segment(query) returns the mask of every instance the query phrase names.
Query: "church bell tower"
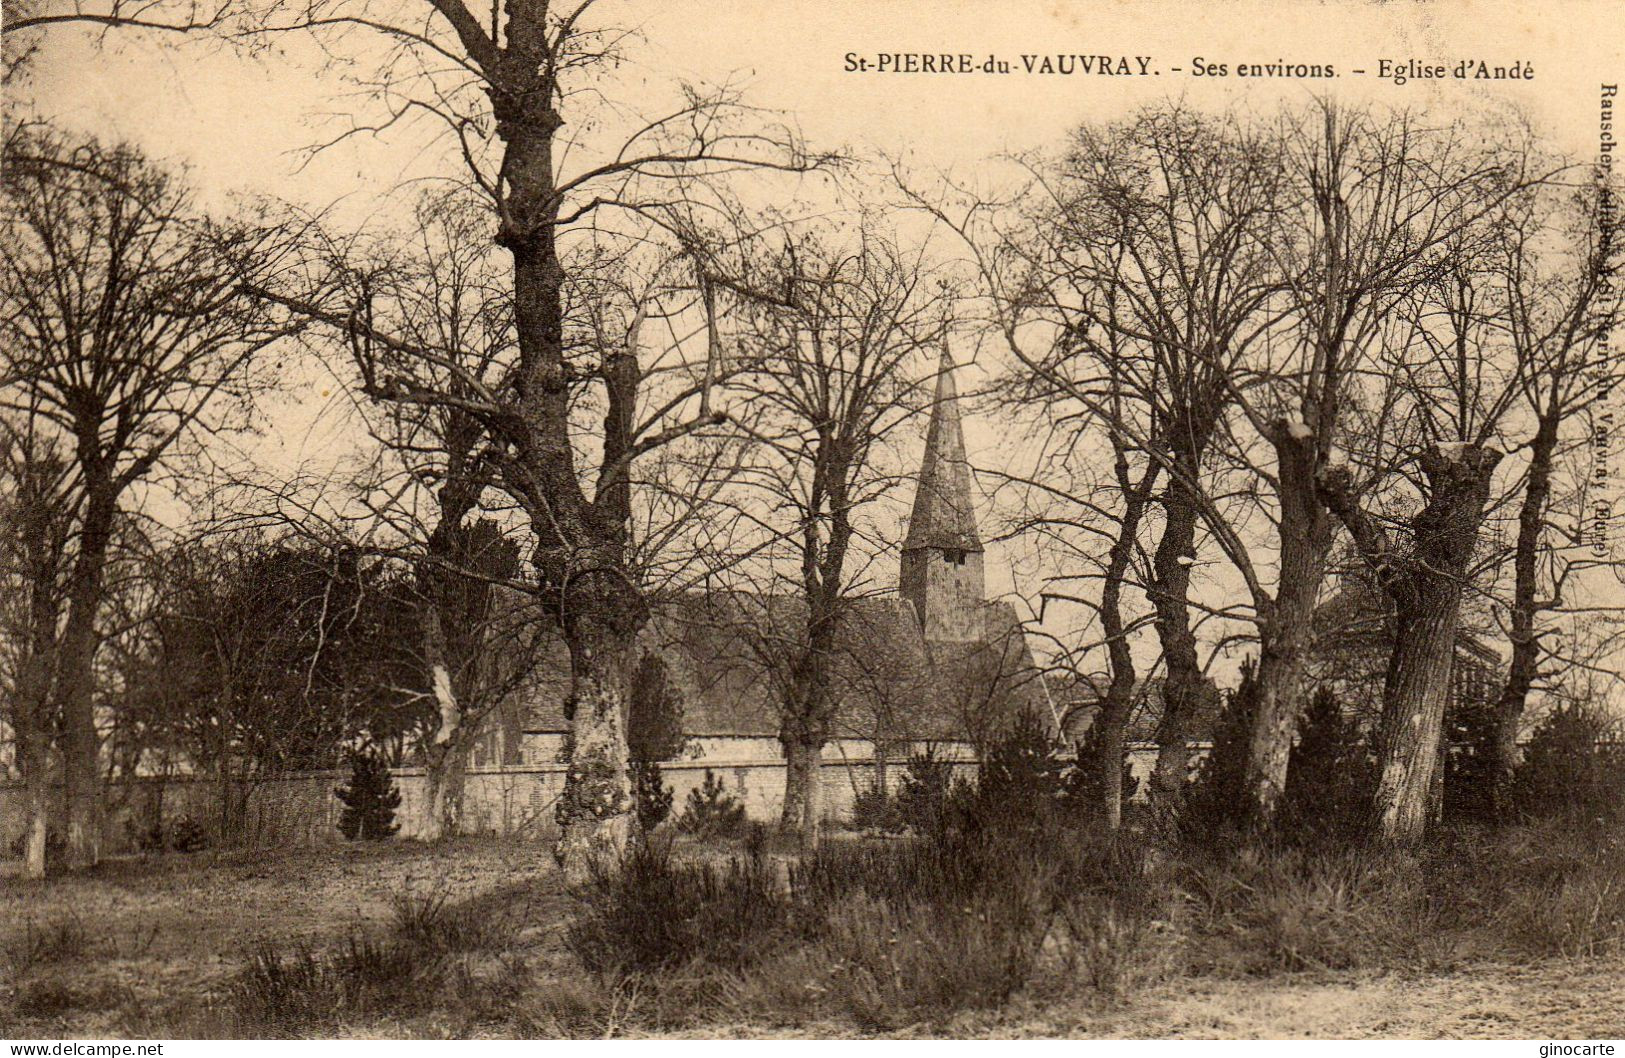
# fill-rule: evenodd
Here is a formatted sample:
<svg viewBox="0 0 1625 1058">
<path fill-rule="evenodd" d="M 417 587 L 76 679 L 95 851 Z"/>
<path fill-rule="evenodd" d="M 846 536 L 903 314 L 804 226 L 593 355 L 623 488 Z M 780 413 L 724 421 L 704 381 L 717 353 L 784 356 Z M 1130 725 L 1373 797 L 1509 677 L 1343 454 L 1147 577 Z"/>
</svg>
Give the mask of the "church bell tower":
<svg viewBox="0 0 1625 1058">
<path fill-rule="evenodd" d="M 971 495 L 971 474 L 966 457 L 951 355 L 944 347 L 910 522 L 902 549 L 900 594 L 913 608 L 926 641 L 975 642 L 985 638 L 983 548 L 977 529 Z"/>
</svg>

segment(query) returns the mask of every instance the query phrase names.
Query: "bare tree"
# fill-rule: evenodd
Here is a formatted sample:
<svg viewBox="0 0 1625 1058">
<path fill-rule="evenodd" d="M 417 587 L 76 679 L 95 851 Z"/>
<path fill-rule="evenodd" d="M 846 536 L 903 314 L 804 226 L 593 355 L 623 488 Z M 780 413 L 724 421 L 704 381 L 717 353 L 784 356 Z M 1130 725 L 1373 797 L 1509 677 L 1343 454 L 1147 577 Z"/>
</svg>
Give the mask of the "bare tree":
<svg viewBox="0 0 1625 1058">
<path fill-rule="evenodd" d="M 1306 663 L 1313 644 L 1314 615 L 1335 535 L 1332 509 L 1317 480 L 1350 429 L 1345 421 L 1350 387 L 1374 361 L 1380 331 L 1395 306 L 1428 279 L 1442 248 L 1490 215 L 1520 184 L 1507 176 L 1506 157 L 1481 149 L 1462 124 L 1430 125 L 1414 114 L 1347 110 L 1325 100 L 1283 122 L 1287 164 L 1300 191 L 1285 219 L 1280 247 L 1293 333 L 1261 368 L 1269 383 L 1242 406 L 1273 451 L 1279 567 L 1275 592 L 1259 609 L 1261 645 L 1258 696 L 1246 780 L 1259 818 L 1270 819 L 1284 787 L 1289 752 L 1307 702 Z"/>
<path fill-rule="evenodd" d="M 920 405 L 910 375 L 923 349 L 942 340 L 949 297 L 920 253 L 907 253 L 867 223 L 852 241 L 833 235 L 790 235 L 782 252 L 758 267 L 748 284 L 731 283 L 742 294 L 741 369 L 729 385 L 739 396 L 739 415 L 757 439 L 756 455 L 740 476 L 753 495 L 742 502 L 756 513 L 768 545 L 763 554 L 769 586 L 738 597 L 771 608 L 784 595 L 796 600 L 795 628 L 767 613 L 749 615 L 770 637 L 757 636 L 772 671 L 780 671 L 780 739 L 787 761 L 783 823 L 799 830 L 805 847 L 816 847 L 822 806 L 819 797 L 823 747 L 833 734 L 838 691 L 834 669 L 844 633 L 850 639 L 853 602 L 874 591 L 868 576 L 880 543 L 861 539 L 872 506 L 901 480 L 887 449 Z M 951 362 L 944 353 L 942 384 L 951 400 Z"/>
<path fill-rule="evenodd" d="M 0 477 L 0 584 L 4 585 L 0 606 L 0 681 L 7 707 L 1 718 L 11 727 L 25 786 L 25 874 L 36 879 L 45 875 L 50 799 L 52 738 L 54 730 L 52 685 L 74 513 L 70 483 L 73 466 L 47 438 L 34 431 L 35 419 L 0 417 L 0 459 L 6 473 Z"/>
<path fill-rule="evenodd" d="M 669 111 L 636 116 L 606 100 L 600 75 L 619 59 L 631 34 L 595 22 L 591 0 L 562 7 L 543 0 L 520 0 L 486 15 L 458 0 L 392 5 L 366 0 L 274 1 L 250 6 L 223 31 L 259 41 L 284 33 L 314 35 L 331 54 L 354 59 L 358 112 L 334 141 L 365 131 L 376 134 L 421 118 L 434 123 L 463 164 L 463 178 L 489 198 L 497 243 L 511 258 L 505 288 L 512 300 L 514 348 L 507 370 L 495 386 L 463 373 L 449 389 L 417 371 L 365 376 L 367 395 L 398 404 L 460 409 L 481 423 L 496 484 L 521 510 L 534 536 L 535 589 L 561 628 L 572 658 L 571 767 L 559 806 L 561 862 L 577 877 L 596 853 L 623 847 L 631 817 L 623 717 L 633 638 L 648 618 L 647 600 L 629 566 L 633 512 L 628 484 L 639 459 L 726 419 L 701 396 L 710 389 L 704 367 L 664 374 L 661 394 L 654 396 L 635 339 L 610 348 L 577 346 L 568 327 L 568 290 L 591 261 L 622 258 L 653 246 L 666 232 L 693 232 L 691 210 L 709 184 L 747 170 L 809 171 L 826 161 L 803 153 L 793 132 L 762 120 L 729 89 L 686 89 Z M 281 303 L 303 315 L 339 320 L 365 344 L 429 362 L 435 354 L 387 332 L 372 320 L 365 300 L 338 309 L 306 291 L 281 289 Z M 692 250 L 673 234 L 667 249 Z"/>
<path fill-rule="evenodd" d="M 264 381 L 250 369 L 257 354 L 285 332 L 242 291 L 249 270 L 275 267 L 269 232 L 249 224 L 219 225 L 191 213 L 184 186 L 129 148 L 75 142 L 36 128 L 17 134 L 6 143 L 5 238 L 0 277 L 4 341 L 13 355 L 0 400 L 9 412 L 37 417 L 73 454 L 79 503 L 67 597 L 67 617 L 57 649 L 55 690 L 60 705 L 71 855 L 76 863 L 94 862 L 100 853 L 99 748 L 94 712 L 95 657 L 100 642 L 97 623 L 116 518 L 125 492 L 199 438 L 246 425 L 252 396 Z"/>
<path fill-rule="evenodd" d="M 1590 409 L 1624 379 L 1625 359 L 1601 338 L 1613 323 L 1608 281 L 1620 259 L 1619 218 L 1603 207 L 1603 189 L 1584 182 L 1577 187 L 1551 183 L 1528 189 L 1505 210 L 1506 231 L 1490 266 L 1504 316 L 1497 321 L 1518 363 L 1518 406 L 1509 411 L 1525 432 L 1527 457 L 1517 509 L 1517 532 L 1512 554 L 1512 588 L 1506 632 L 1511 647 L 1507 677 L 1496 702 L 1492 746 L 1492 805 L 1498 816 L 1506 812 L 1508 785 L 1518 760 L 1518 736 L 1531 693 L 1567 661 L 1545 616 L 1577 607 L 1568 597 L 1585 569 L 1596 564 L 1571 526 L 1583 525 L 1584 513 L 1568 518 L 1559 476 L 1564 458 L 1591 440 Z"/>
</svg>

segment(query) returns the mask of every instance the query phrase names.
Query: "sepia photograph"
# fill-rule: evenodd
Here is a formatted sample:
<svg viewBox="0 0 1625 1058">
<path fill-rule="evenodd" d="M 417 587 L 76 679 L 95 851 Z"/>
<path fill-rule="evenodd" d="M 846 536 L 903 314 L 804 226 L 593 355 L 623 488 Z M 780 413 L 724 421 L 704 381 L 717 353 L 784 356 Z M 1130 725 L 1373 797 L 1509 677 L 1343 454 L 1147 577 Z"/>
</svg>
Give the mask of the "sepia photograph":
<svg viewBox="0 0 1625 1058">
<path fill-rule="evenodd" d="M 1499 0 L 694 0 L 4 0 L 0 32 L 0 1033 L 10 1055 L 190 1055 L 183 1040 L 432 1041 L 436 1051 L 516 1040 L 1528 1040 L 1528 1056 L 1611 1055 L 1625 1042 L 1625 353 L 1618 7 L 1596 0 L 1529 8 Z"/>
</svg>

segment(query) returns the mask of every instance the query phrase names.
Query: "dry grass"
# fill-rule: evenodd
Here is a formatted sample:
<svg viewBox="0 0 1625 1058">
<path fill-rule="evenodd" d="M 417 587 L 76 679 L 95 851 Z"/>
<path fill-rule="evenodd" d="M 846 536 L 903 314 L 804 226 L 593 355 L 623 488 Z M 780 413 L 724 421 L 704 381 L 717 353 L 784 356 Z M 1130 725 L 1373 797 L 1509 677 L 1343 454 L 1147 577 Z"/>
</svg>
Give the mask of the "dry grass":
<svg viewBox="0 0 1625 1058">
<path fill-rule="evenodd" d="M 1234 1037 L 1570 1037 L 1617 1034 L 1625 991 L 1625 852 L 1595 835 L 1514 832 L 1500 836 L 1463 835 L 1415 860 L 1293 853 L 1205 862 L 1164 855 L 1123 863 L 1103 858 L 1071 881 L 1079 897 L 1060 906 L 1040 949 L 1007 944 L 1021 964 L 988 968 L 977 959 L 1004 936 L 975 905 L 950 924 L 878 898 L 866 881 L 833 896 L 821 941 L 778 943 L 747 967 L 677 964 L 658 974 L 588 973 L 570 950 L 568 928 L 581 904 L 564 892 L 544 847 L 519 842 L 465 841 L 435 850 L 406 842 L 251 855 L 169 856 L 127 861 L 47 884 L 0 881 L 0 1024 L 18 1037 L 311 1035 L 376 1037 L 856 1035 Z M 860 880 L 886 868 L 864 851 L 845 869 Z"/>
</svg>

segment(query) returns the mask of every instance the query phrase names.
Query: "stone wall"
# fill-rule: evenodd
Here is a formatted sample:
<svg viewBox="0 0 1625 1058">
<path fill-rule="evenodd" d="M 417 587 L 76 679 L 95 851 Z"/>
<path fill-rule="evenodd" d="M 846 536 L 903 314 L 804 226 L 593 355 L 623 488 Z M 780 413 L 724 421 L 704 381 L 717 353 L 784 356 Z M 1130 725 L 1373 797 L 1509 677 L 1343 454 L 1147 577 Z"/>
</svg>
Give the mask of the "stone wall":
<svg viewBox="0 0 1625 1058">
<path fill-rule="evenodd" d="M 336 826 L 342 806 L 332 792 L 346 781 L 346 772 L 299 773 L 263 782 L 247 790 L 234 787 L 240 822 L 230 828 L 229 844 L 256 846 L 308 845 L 342 840 Z M 545 758 L 546 746 L 529 745 L 525 764 L 473 769 L 467 775 L 462 829 L 465 833 L 550 838 L 556 833 L 553 810 L 563 784 L 565 765 Z M 709 769 L 755 820 L 776 821 L 782 805 L 784 771 L 776 740 L 755 738 L 696 738 L 693 757 L 662 764 L 663 774 L 674 795 L 673 812 L 679 815 L 690 791 L 700 786 Z M 183 817 L 194 819 L 214 839 L 219 832 L 224 807 L 220 785 L 212 779 L 146 778 L 114 785 L 109 791 L 108 849 L 115 852 L 132 850 L 135 837 L 160 816 L 170 826 Z M 849 819 L 855 795 L 875 782 L 878 770 L 869 742 L 842 739 L 826 748 L 823 774 L 825 817 L 832 821 Z M 403 837 L 411 838 L 426 789 L 422 768 L 407 767 L 393 772 L 403 801 L 397 815 Z M 0 856 L 23 831 L 23 786 L 16 782 L 0 780 Z M 968 779 L 977 765 L 968 745 L 936 746 L 939 757 L 950 758 Z M 1152 745 L 1131 750 L 1131 764 L 1144 792 L 1157 752 Z M 906 771 L 907 752 L 901 747 L 884 767 L 888 787 L 895 788 Z"/>
</svg>

